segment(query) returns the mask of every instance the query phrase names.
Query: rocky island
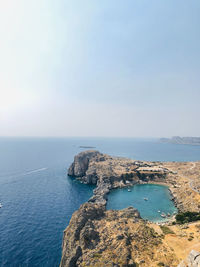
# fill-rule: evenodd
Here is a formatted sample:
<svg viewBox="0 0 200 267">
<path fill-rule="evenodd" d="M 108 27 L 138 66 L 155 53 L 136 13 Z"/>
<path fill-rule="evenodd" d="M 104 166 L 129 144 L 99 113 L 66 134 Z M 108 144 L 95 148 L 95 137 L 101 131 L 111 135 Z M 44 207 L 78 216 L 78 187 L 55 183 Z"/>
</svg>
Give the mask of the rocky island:
<svg viewBox="0 0 200 267">
<path fill-rule="evenodd" d="M 200 221 L 184 224 L 177 224 L 171 217 L 170 221 L 162 225 L 143 220 L 138 212 L 133 206 L 122 210 L 106 210 L 107 196 L 112 189 L 125 187 L 129 187 L 136 184 L 152 183 L 163 184 L 168 186 L 174 201 L 180 213 L 190 211 L 197 215 L 200 211 L 200 162 L 150 162 L 133 160 L 106 155 L 96 151 L 90 150 L 78 154 L 75 158 L 68 171 L 69 175 L 77 179 L 83 183 L 96 185 L 93 196 L 74 213 L 67 228 L 64 232 L 62 257 L 60 267 L 90 266 L 91 267 L 103 266 L 107 267 L 162 266 L 178 267 L 195 266 L 200 266 L 194 264 L 200 264 L 199 256 L 200 246 Z"/>
</svg>

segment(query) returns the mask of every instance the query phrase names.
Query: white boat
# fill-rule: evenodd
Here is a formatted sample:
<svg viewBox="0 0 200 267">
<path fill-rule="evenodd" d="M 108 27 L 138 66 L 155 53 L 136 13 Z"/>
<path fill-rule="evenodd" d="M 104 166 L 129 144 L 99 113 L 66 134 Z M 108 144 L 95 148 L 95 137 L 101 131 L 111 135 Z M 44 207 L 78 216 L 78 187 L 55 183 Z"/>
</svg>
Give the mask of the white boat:
<svg viewBox="0 0 200 267">
<path fill-rule="evenodd" d="M 159 213 L 162 211 L 158 210 L 158 214 Z"/>
<path fill-rule="evenodd" d="M 148 201 L 148 198 L 144 198 L 145 201 Z"/>
<path fill-rule="evenodd" d="M 128 192 L 131 192 L 131 189 L 128 189 Z"/>
<path fill-rule="evenodd" d="M 166 218 L 166 214 L 164 212 L 163 214 L 162 212 L 161 217 Z"/>
<path fill-rule="evenodd" d="M 4 207 L 3 206 L 1 202 L 0 204 L 0 208 Z"/>
</svg>

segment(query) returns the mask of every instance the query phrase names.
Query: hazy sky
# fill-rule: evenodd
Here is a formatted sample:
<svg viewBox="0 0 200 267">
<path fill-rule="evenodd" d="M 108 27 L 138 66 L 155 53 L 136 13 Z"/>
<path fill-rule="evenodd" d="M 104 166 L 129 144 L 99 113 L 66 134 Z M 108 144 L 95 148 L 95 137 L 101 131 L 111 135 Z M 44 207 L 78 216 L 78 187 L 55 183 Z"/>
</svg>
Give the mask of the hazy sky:
<svg viewBox="0 0 200 267">
<path fill-rule="evenodd" d="M 200 136 L 200 4 L 200 0 L 170 0 L 100 0 L 8 0 L 0 0 L 0 136 L 116 136 L 143 137 L 180 135 L 185 136 Z"/>
</svg>

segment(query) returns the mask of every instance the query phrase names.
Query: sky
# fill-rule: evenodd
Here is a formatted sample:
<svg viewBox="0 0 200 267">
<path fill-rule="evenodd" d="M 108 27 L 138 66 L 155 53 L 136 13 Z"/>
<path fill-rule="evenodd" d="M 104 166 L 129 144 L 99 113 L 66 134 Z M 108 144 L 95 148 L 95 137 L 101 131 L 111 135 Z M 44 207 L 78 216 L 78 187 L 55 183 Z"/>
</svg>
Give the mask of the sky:
<svg viewBox="0 0 200 267">
<path fill-rule="evenodd" d="M 176 135 L 185 136 L 200 136 L 200 31 L 200 4 L 199 0 L 188 1 L 184 0 L 128 0 L 124 1 L 120 0 L 56 0 L 0 0 L 0 136 L 57 136 L 142 137 L 167 137 Z"/>
</svg>

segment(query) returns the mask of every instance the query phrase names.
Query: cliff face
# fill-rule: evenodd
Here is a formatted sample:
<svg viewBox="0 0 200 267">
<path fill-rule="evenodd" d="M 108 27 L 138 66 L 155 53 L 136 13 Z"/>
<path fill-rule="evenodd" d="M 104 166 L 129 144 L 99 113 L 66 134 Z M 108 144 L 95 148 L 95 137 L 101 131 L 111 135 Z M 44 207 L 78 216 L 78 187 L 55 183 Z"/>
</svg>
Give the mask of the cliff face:
<svg viewBox="0 0 200 267">
<path fill-rule="evenodd" d="M 60 266 L 66 266 L 73 267 L 77 266 L 76 263 L 78 259 L 82 256 L 84 249 L 91 248 L 97 244 L 99 240 L 99 232 L 94 229 L 94 225 L 92 220 L 98 220 L 103 216 L 105 211 L 105 206 L 97 205 L 89 203 L 84 203 L 80 208 L 80 209 L 73 214 L 69 225 L 64 232 L 63 243 L 63 252 Z"/>
<path fill-rule="evenodd" d="M 164 168 L 158 164 L 149 162 L 131 160 L 126 158 L 112 157 L 108 155 L 93 150 L 89 150 L 80 153 L 74 157 L 74 161 L 69 168 L 68 175 L 78 178 L 81 181 L 87 184 L 98 184 L 98 182 L 105 182 L 114 184 L 116 182 L 123 181 L 125 184 L 127 180 L 130 182 L 134 180 L 138 181 L 138 179 L 144 181 L 153 180 L 157 178 L 163 178 L 169 171 L 168 169 Z"/>
<path fill-rule="evenodd" d="M 63 252 L 60 267 L 92 266 L 114 266 L 123 261 L 124 266 L 134 266 L 131 253 L 132 248 L 131 245 L 131 241 L 130 230 L 127 222 L 130 221 L 139 225 L 141 238 L 145 235 L 143 231 L 146 227 L 142 221 L 137 210 L 131 207 L 120 211 L 106 211 L 104 206 L 91 203 L 86 203 L 81 206 L 79 210 L 74 213 L 69 224 L 64 233 L 63 242 Z M 138 231 L 138 227 L 135 227 L 134 232 Z M 148 237 L 148 232 L 146 239 L 152 238 L 154 237 Z M 116 259 L 116 252 L 118 257 Z M 118 248 L 115 246 L 118 244 Z M 115 230 L 115 234 L 113 234 Z"/>
<path fill-rule="evenodd" d="M 80 153 L 79 154 L 75 156 L 74 161 L 71 165 L 68 171 L 68 175 L 75 177 L 84 177 L 86 174 L 87 169 L 88 171 L 88 166 L 91 159 L 101 155 L 98 151 L 94 151 L 93 150 L 89 151 Z M 92 181 L 91 181 L 87 181 L 87 183 L 96 183 Z"/>
</svg>

